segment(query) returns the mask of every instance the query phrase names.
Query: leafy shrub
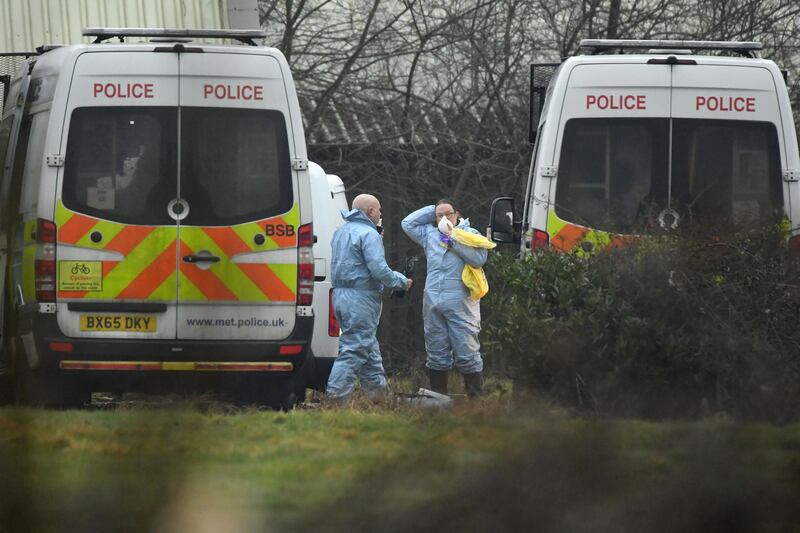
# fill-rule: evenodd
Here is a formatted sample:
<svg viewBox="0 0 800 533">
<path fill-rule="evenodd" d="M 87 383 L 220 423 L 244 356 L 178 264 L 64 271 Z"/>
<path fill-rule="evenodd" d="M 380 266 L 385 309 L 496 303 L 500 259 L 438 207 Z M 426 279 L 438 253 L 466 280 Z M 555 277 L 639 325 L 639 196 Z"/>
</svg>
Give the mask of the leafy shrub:
<svg viewBox="0 0 800 533">
<path fill-rule="evenodd" d="M 800 413 L 800 287 L 798 262 L 787 256 L 778 228 L 710 240 L 654 238 L 587 257 L 544 250 L 521 259 L 496 254 L 490 269 L 491 290 L 484 303 L 484 345 L 492 368 L 508 373 L 518 387 L 533 389 L 565 405 L 604 414 L 658 417 L 695 416 L 721 412 L 746 419 L 797 420 Z"/>
</svg>

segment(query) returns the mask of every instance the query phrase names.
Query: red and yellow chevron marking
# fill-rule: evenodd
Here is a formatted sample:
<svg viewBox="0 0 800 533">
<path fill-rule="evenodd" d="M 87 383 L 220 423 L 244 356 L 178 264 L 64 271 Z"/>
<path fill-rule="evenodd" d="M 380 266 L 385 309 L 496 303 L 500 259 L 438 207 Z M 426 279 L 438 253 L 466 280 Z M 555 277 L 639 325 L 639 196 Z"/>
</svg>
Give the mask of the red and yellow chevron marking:
<svg viewBox="0 0 800 533">
<path fill-rule="evenodd" d="M 70 211 L 59 202 L 57 210 L 58 242 L 64 245 L 116 252 L 125 257 L 120 261 L 103 261 L 101 291 L 58 291 L 59 299 L 175 300 L 176 296 L 182 301 L 294 301 L 296 297 L 297 264 L 240 263 L 232 260 L 236 255 L 296 247 L 299 210 L 297 205 L 288 213 L 277 217 L 230 227 L 156 226 L 138 226 L 111 222 Z M 206 270 L 195 264 L 185 263 L 179 258 L 206 249 L 222 260 Z M 269 236 L 265 230 L 269 225 L 294 228 L 291 236 Z M 90 234 L 97 230 L 104 236 L 100 243 L 91 242 Z M 253 238 L 258 234 L 265 235 L 265 241 L 260 246 Z"/>
<path fill-rule="evenodd" d="M 551 209 L 548 218 L 548 230 L 551 246 L 559 251 L 568 252 L 573 252 L 579 255 L 584 255 L 594 253 L 609 247 L 618 248 L 637 240 L 636 236 L 614 234 L 573 224 L 560 219 Z M 589 242 L 593 245 L 585 250 L 579 245 L 585 241 Z"/>
<path fill-rule="evenodd" d="M 589 230 L 581 227 L 570 224 L 566 224 L 556 233 L 552 236 L 550 241 L 552 246 L 557 249 L 563 251 L 570 251 L 585 237 Z"/>
<path fill-rule="evenodd" d="M 180 257 L 205 249 L 222 260 L 207 269 L 201 269 L 195 264 L 180 262 L 179 300 L 184 301 L 292 301 L 296 299 L 295 287 L 297 282 L 296 265 L 232 262 L 229 258 L 252 249 L 231 228 L 180 227 Z"/>
</svg>

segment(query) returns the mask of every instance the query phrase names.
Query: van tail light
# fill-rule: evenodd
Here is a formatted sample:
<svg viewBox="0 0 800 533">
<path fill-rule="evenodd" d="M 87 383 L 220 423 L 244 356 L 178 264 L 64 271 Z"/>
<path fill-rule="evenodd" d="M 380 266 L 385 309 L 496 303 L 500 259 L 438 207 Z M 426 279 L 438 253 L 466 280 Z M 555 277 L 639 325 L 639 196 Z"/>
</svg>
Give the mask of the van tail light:
<svg viewBox="0 0 800 533">
<path fill-rule="evenodd" d="M 37 218 L 36 237 L 35 272 L 35 293 L 37 302 L 44 303 L 54 303 L 56 299 L 56 225 L 51 221 Z"/>
<path fill-rule="evenodd" d="M 303 349 L 303 345 L 281 345 L 279 349 L 280 355 L 297 355 L 301 353 Z"/>
<path fill-rule="evenodd" d="M 532 234 L 531 249 L 533 250 L 545 247 L 549 244 L 549 236 L 547 232 L 538 229 L 534 229 Z"/>
<path fill-rule="evenodd" d="M 336 317 L 333 302 L 333 289 L 330 289 L 329 294 L 329 312 L 328 329 L 328 333 L 330 337 L 339 337 L 340 333 L 340 325 Z"/>
<path fill-rule="evenodd" d="M 313 235 L 313 228 L 311 223 L 299 226 L 298 235 L 298 271 L 297 306 L 310 306 L 313 302 L 314 276 Z"/>
<path fill-rule="evenodd" d="M 790 238 L 788 242 L 788 247 L 790 255 L 794 257 L 800 257 L 800 233 Z"/>
</svg>

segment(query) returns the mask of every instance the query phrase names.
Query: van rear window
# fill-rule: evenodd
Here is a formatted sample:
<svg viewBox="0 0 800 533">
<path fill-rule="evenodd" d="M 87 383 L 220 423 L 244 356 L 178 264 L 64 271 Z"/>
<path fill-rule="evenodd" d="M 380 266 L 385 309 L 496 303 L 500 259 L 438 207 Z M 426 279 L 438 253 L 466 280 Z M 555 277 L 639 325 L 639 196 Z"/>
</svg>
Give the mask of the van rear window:
<svg viewBox="0 0 800 533">
<path fill-rule="evenodd" d="M 124 223 L 151 225 L 175 224 L 166 211 L 169 201 L 177 196 L 176 169 L 177 108 L 172 107 L 89 107 L 75 109 L 72 114 L 68 138 L 62 194 L 62 200 L 67 208 L 93 216 Z"/>
<path fill-rule="evenodd" d="M 68 139 L 62 199 L 67 208 L 104 219 L 133 224 L 154 225 L 174 224 L 167 211 L 168 203 L 179 196 L 189 205 L 189 213 L 181 224 L 210 226 L 231 225 L 265 218 L 289 211 L 292 207 L 293 193 L 287 132 L 282 112 L 268 110 L 182 107 L 95 107 L 76 109 L 72 115 Z"/>
<path fill-rule="evenodd" d="M 181 170 L 180 193 L 190 206 L 190 211 L 183 224 L 208 226 L 231 225 L 270 217 L 290 210 L 293 202 L 291 171 L 287 133 L 283 115 L 280 111 L 245 109 L 185 107 L 181 109 Z"/>
<path fill-rule="evenodd" d="M 556 212 L 560 218 L 578 224 L 615 233 L 646 233 L 658 227 L 659 214 L 670 208 L 680 216 L 681 224 L 702 224 L 703 228 L 743 227 L 767 219 L 771 220 L 782 212 L 782 195 L 777 131 L 771 123 L 679 119 L 672 120 L 672 139 L 670 155 L 670 119 L 574 119 L 567 122 L 563 139 L 556 193 Z"/>
</svg>

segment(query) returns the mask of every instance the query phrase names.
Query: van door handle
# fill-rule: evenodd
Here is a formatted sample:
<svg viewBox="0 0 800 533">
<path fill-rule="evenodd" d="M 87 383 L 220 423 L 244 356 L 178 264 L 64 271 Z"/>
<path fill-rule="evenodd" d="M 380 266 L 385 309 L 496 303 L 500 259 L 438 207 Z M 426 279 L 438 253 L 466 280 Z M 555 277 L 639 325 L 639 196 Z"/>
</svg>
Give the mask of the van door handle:
<svg viewBox="0 0 800 533">
<path fill-rule="evenodd" d="M 182 257 L 182 261 L 189 263 L 201 263 L 205 262 L 212 263 L 216 263 L 220 261 L 219 257 L 211 255 L 187 255 Z"/>
</svg>

